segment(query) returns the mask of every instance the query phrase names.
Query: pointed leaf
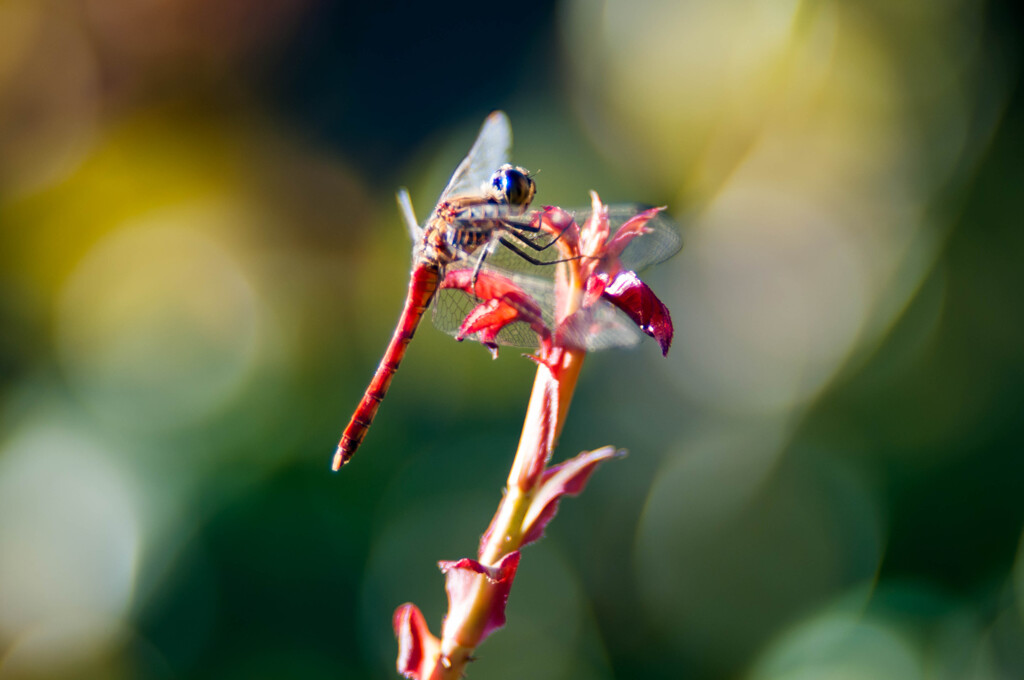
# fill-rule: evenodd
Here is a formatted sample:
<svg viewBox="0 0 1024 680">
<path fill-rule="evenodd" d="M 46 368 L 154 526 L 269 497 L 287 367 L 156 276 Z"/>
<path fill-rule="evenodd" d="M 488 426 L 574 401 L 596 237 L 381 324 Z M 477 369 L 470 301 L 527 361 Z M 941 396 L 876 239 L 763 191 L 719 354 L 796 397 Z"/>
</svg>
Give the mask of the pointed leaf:
<svg viewBox="0 0 1024 680">
<path fill-rule="evenodd" d="M 510 293 L 517 293 L 526 297 L 526 293 L 509 278 L 491 271 L 484 270 L 474 273 L 473 269 L 459 269 L 447 271 L 440 285 L 441 288 L 452 288 L 461 290 L 481 300 L 498 299 Z"/>
<path fill-rule="evenodd" d="M 440 641 L 431 634 L 421 612 L 414 604 L 407 603 L 397 608 L 393 616 L 393 626 L 399 647 L 396 665 L 398 672 L 407 678 L 418 680 L 429 680 L 440 652 Z"/>
<path fill-rule="evenodd" d="M 669 310 L 657 297 L 649 287 L 638 278 L 634 271 L 622 270 L 606 285 L 602 296 L 614 304 L 629 316 L 643 332 L 657 340 L 665 356 L 671 346 L 674 330 Z"/>
<path fill-rule="evenodd" d="M 439 567 L 446 575 L 446 588 L 449 603 L 448 612 L 443 628 L 443 637 L 465 647 L 476 647 L 492 632 L 505 624 L 505 607 L 520 558 L 519 550 L 508 554 L 493 566 L 484 565 L 475 560 L 464 558 L 459 561 L 439 561 Z M 478 595 L 477 589 L 483 589 L 483 595 Z"/>
<path fill-rule="evenodd" d="M 580 229 L 580 253 L 587 258 L 599 258 L 603 257 L 610 228 L 608 217 L 608 208 L 602 202 L 597 192 L 591 190 L 591 212 L 584 224 Z"/>
<path fill-rule="evenodd" d="M 639 213 L 623 223 L 616 233 L 609 241 L 607 247 L 608 254 L 616 258 L 620 256 L 633 238 L 651 232 L 646 224 L 659 213 L 667 208 L 663 206 L 648 209 Z"/>
<path fill-rule="evenodd" d="M 583 490 L 590 475 L 599 464 L 607 460 L 624 456 L 626 452 L 609 446 L 590 452 L 584 452 L 571 459 L 546 470 L 537 493 L 524 520 L 521 547 L 541 538 L 546 525 L 556 514 L 560 498 L 565 495 L 577 495 Z"/>
<path fill-rule="evenodd" d="M 544 321 L 540 307 L 533 298 L 508 278 L 493 272 L 482 271 L 475 273 L 471 270 L 454 270 L 446 273 L 441 288 L 457 288 L 483 301 L 465 317 L 456 335 L 457 340 L 462 340 L 476 333 L 480 342 L 490 349 L 495 356 L 497 352 L 496 338 L 503 328 L 514 322 L 525 322 L 537 335 L 540 344 L 546 344 L 551 334 Z"/>
</svg>

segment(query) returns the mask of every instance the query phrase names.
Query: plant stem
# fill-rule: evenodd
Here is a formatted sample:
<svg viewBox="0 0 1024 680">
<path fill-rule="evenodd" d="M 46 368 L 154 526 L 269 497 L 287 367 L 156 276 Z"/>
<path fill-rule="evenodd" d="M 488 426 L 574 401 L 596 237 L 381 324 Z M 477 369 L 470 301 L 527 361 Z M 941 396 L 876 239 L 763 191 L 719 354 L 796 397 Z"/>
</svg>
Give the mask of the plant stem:
<svg viewBox="0 0 1024 680">
<path fill-rule="evenodd" d="M 510 553 L 521 548 L 524 520 L 542 478 L 544 470 L 564 423 L 585 355 L 585 351 L 554 348 L 539 363 L 518 449 L 509 475 L 507 489 L 478 553 L 481 564 L 493 566 Z M 491 605 L 492 589 L 488 588 L 485 578 L 481 576 L 472 595 L 471 614 L 455 635 L 445 634 L 441 644 L 441 655 L 432 677 L 453 680 L 461 677 L 477 643 Z"/>
</svg>

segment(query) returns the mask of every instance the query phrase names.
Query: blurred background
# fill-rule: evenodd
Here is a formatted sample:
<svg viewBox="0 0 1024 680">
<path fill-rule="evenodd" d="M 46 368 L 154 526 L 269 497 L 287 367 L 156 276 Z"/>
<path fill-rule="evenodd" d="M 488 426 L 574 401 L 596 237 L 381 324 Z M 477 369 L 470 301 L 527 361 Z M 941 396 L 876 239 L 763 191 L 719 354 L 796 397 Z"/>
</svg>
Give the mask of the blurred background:
<svg viewBox="0 0 1024 680">
<path fill-rule="evenodd" d="M 516 132 L 515 162 L 538 171 L 539 204 L 586 205 L 591 187 L 606 200 L 666 204 L 684 227 L 685 251 L 644 277 L 672 309 L 678 334 L 666 360 L 653 343 L 589 356 L 558 456 L 614 443 L 632 454 L 597 471 L 583 496 L 565 501 L 545 540 L 526 549 L 503 629 L 481 647 L 472 678 L 1002 679 L 1024 677 L 1024 316 L 1024 103 L 1019 86 L 1021 14 L 1013 1 L 569 0 L 529 4 L 204 0 L 0 0 L 0 678 L 395 678 L 391 612 L 413 600 L 438 633 L 446 602 L 437 560 L 471 556 L 498 502 L 524 414 L 534 368 L 514 350 L 492 362 L 485 350 L 422 327 L 359 456 L 338 475 L 327 469 L 336 443 L 384 348 L 404 297 L 411 249 L 392 196 L 404 184 L 424 217 L 489 110 L 506 109 Z"/>
</svg>

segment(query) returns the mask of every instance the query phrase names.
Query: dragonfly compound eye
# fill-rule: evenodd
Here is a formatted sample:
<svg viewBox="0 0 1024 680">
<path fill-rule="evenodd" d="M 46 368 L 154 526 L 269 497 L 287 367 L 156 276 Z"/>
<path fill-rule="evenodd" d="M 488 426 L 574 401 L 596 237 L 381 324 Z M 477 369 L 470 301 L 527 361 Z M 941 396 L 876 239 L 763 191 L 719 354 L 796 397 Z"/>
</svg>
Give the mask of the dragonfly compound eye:
<svg viewBox="0 0 1024 680">
<path fill-rule="evenodd" d="M 504 199 L 509 205 L 525 207 L 532 201 L 535 193 L 535 183 L 524 169 L 504 164 L 492 177 L 492 186 Z"/>
</svg>

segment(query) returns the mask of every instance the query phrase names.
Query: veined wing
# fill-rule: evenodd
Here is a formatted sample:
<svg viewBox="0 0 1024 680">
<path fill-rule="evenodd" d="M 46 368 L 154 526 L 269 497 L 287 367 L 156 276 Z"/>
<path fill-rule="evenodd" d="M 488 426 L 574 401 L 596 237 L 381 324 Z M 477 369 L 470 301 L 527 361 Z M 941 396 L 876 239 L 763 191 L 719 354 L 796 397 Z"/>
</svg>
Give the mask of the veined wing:
<svg viewBox="0 0 1024 680">
<path fill-rule="evenodd" d="M 482 269 L 510 279 L 533 299 L 541 309 L 546 326 L 554 330 L 555 278 L 561 265 L 554 263 L 565 255 L 556 245 L 539 251 L 522 244 L 522 240 L 529 240 L 536 245 L 543 246 L 553 240 L 550 234 L 535 234 L 510 228 L 496 234 L 515 244 L 523 251 L 544 264 L 534 264 L 498 242 L 491 243 L 492 251 L 484 259 Z M 643 337 L 641 332 L 627 316 L 608 302 L 601 300 L 591 307 L 578 312 L 559 329 L 561 342 L 585 348 L 590 351 L 635 344 Z M 659 212 L 645 224 L 647 231 L 632 239 L 620 257 L 623 267 L 635 271 L 667 259 L 679 251 L 683 242 L 677 226 L 671 218 Z M 438 292 L 433 317 L 435 326 L 452 336 L 456 335 L 463 320 L 480 301 L 461 290 L 445 289 Z M 526 323 L 516 322 L 505 327 L 496 338 L 497 344 L 521 347 L 536 347 L 538 338 Z M 609 206 L 610 238 L 627 221 L 644 211 L 645 207 L 632 205 Z M 476 252 L 448 266 L 448 271 L 463 270 L 473 271 L 481 252 Z M 582 225 L 592 212 L 588 209 L 571 211 L 577 223 Z"/>
<path fill-rule="evenodd" d="M 499 167 L 507 162 L 512 142 L 512 134 L 509 119 L 503 111 L 495 111 L 486 118 L 474 143 L 467 155 L 456 169 L 447 186 L 438 198 L 438 203 L 458 196 L 471 195 L 479 195 L 482 187 Z"/>
<path fill-rule="evenodd" d="M 559 327 L 558 343 L 567 346 L 578 346 L 590 351 L 634 345 L 642 339 L 643 335 L 634 322 L 613 305 L 602 299 L 592 306 L 577 311 L 570 320 Z M 468 293 L 455 289 L 440 289 L 435 300 L 433 312 L 433 323 L 440 330 L 452 336 L 456 336 L 463 321 L 481 301 Z M 550 282 L 523 274 L 508 273 L 508 277 L 537 303 L 541 310 L 545 324 L 550 329 L 554 329 L 554 289 Z M 537 334 L 524 321 L 515 321 L 502 328 L 495 339 L 497 345 L 527 348 L 536 348 L 539 343 Z M 480 341 L 476 334 L 467 336 L 467 340 Z"/>
<path fill-rule="evenodd" d="M 550 282 L 542 285 L 551 286 L 557 269 L 553 262 L 566 256 L 555 244 L 545 248 L 555 237 L 547 232 L 532 233 L 527 229 L 516 229 L 516 224 L 529 225 L 535 212 L 522 217 L 510 216 L 507 221 L 508 228 L 500 230 L 496 235 L 510 242 L 532 258 L 545 264 L 538 265 L 530 262 L 519 254 L 499 243 L 492 244 L 492 252 L 485 257 L 483 268 L 495 271 L 503 275 L 514 273 L 517 281 L 525 277 Z M 645 232 L 633 237 L 619 257 L 623 268 L 638 272 L 650 266 L 668 260 L 682 248 L 682 238 L 678 224 L 666 213 L 659 211 L 644 224 Z M 620 227 L 650 207 L 642 205 L 619 204 L 608 206 L 609 239 L 614 238 Z M 582 227 L 593 212 L 590 208 L 566 210 L 573 216 L 576 224 Z M 477 251 L 465 258 L 465 263 L 453 263 L 452 267 L 474 266 L 481 252 Z M 523 240 L 545 249 L 540 250 L 524 245 Z M 504 206 L 494 206 L 492 210 L 499 213 Z"/>
<path fill-rule="evenodd" d="M 556 268 L 551 262 L 562 258 L 566 255 L 555 244 L 541 250 L 525 245 L 522 241 L 528 241 L 537 246 L 545 247 L 555 238 L 547 232 L 531 233 L 529 229 L 517 229 L 516 224 L 529 226 L 536 212 L 523 216 L 508 215 L 507 226 L 495 235 L 511 242 L 532 258 L 546 264 L 538 265 L 530 262 L 519 254 L 499 243 L 492 244 L 492 252 L 486 256 L 483 267 L 504 274 L 511 272 L 549 281 L 554 278 Z M 672 217 L 663 212 L 659 212 L 648 219 L 644 225 L 644 232 L 632 238 L 620 256 L 622 268 L 638 272 L 652 265 L 665 261 L 677 253 L 682 248 L 682 238 L 678 225 Z M 627 222 L 649 208 L 645 205 L 617 204 L 608 206 L 609 239 L 614 238 L 618 230 Z M 572 215 L 577 225 L 583 227 L 592 213 L 590 208 L 566 210 Z M 491 214 L 500 215 L 505 206 L 491 206 Z M 480 254 L 478 250 L 467 258 L 474 264 Z"/>
<path fill-rule="evenodd" d="M 461 324 L 482 300 L 461 290 L 441 288 L 438 292 L 433 305 L 432 319 L 435 327 L 453 337 L 457 336 Z M 510 275 L 513 281 L 537 302 L 541 310 L 545 324 L 550 328 L 554 326 L 553 303 L 554 289 L 548 282 L 529 277 Z M 506 326 L 500 331 L 496 339 L 497 344 L 512 347 L 534 348 L 538 347 L 538 336 L 525 322 L 517 321 Z M 467 262 L 449 266 L 448 272 L 463 270 L 472 272 L 472 265 Z M 480 341 L 475 334 L 467 337 L 468 340 Z"/>
<path fill-rule="evenodd" d="M 501 111 L 495 111 L 486 118 L 476 139 L 469 152 L 456 169 L 448 184 L 439 197 L 437 203 L 460 196 L 477 196 L 499 167 L 506 163 L 511 147 L 511 127 L 507 116 Z M 416 221 L 407 189 L 399 188 L 396 196 L 399 208 L 413 242 L 418 243 L 422 235 L 423 227 Z"/>
<path fill-rule="evenodd" d="M 638 272 L 649 266 L 665 261 L 677 253 L 682 247 L 682 238 L 677 223 L 664 212 L 660 212 L 645 223 L 647 232 L 632 239 L 620 257 L 623 268 Z M 650 207 L 646 205 L 630 204 L 617 204 L 608 206 L 610 237 L 614 237 L 619 228 L 629 220 Z M 568 211 L 572 213 L 577 224 L 582 226 L 588 218 L 592 211 L 588 208 Z"/>
</svg>

